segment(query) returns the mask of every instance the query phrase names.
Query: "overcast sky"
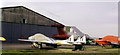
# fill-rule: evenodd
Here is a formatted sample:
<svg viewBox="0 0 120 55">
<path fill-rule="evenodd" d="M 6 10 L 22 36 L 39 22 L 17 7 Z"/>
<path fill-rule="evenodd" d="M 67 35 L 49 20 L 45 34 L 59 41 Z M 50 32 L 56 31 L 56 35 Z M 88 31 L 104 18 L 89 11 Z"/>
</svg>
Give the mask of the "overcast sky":
<svg viewBox="0 0 120 55">
<path fill-rule="evenodd" d="M 88 34 L 92 37 L 103 37 L 107 35 L 113 35 L 118 36 L 118 3 L 116 2 L 2 2 L 2 3 L 1 7 L 16 6 L 24 6 L 39 13 L 44 15 L 65 25 L 68 26 L 75 26 L 79 29 L 84 33 Z"/>
</svg>

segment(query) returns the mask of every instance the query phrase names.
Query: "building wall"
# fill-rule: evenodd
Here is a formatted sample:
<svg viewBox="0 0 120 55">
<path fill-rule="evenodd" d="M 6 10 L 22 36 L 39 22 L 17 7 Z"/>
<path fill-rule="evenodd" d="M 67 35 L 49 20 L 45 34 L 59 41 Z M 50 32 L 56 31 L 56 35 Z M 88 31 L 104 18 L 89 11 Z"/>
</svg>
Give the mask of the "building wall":
<svg viewBox="0 0 120 55">
<path fill-rule="evenodd" d="M 58 32 L 57 27 L 51 27 L 51 25 L 62 25 L 62 24 L 55 21 L 42 15 L 27 8 L 22 6 L 18 6 L 14 7 L 6 7 L 2 8 L 2 20 L 0 21 L 1 23 L 2 28 L 2 32 L 1 36 L 5 37 L 7 40 L 8 41 L 4 43 L 16 43 L 20 42 L 17 40 L 23 36 L 24 38 L 28 38 L 28 37 L 37 33 L 41 33 L 49 37 L 51 37 L 53 35 L 58 35 Z M 23 22 L 24 18 L 26 22 Z"/>
<path fill-rule="evenodd" d="M 25 19 L 27 23 L 27 24 L 31 24 L 44 25 L 63 25 L 51 19 L 49 19 L 49 18 L 42 15 L 27 8 L 22 6 L 16 6 L 18 7 L 14 7 L 2 8 L 2 21 L 7 22 L 12 22 L 19 23 L 23 23 L 23 19 Z"/>
<path fill-rule="evenodd" d="M 2 22 L 2 36 L 6 38 L 7 40 L 6 44 L 7 43 L 18 43 L 19 41 L 17 40 L 23 36 L 24 38 L 28 38 L 28 37 L 33 35 L 37 33 L 41 33 L 47 36 L 48 37 L 52 37 L 50 36 L 58 34 L 57 28 L 56 27 L 44 26 L 32 25 L 24 24 L 20 24 L 10 23 Z"/>
</svg>

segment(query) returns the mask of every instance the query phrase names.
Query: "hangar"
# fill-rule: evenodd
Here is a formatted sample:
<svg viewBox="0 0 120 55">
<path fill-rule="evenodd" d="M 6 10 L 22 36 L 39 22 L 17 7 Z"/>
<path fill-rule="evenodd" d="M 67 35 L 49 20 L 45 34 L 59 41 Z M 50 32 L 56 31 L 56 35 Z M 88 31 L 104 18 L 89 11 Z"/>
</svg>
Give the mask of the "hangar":
<svg viewBox="0 0 120 55">
<path fill-rule="evenodd" d="M 12 7 L 5 7 L 1 8 L 2 13 L 1 18 L 1 22 L 0 20 L 1 24 L 1 36 L 6 38 L 8 40 L 4 43 L 18 43 L 20 42 L 16 39 L 23 38 L 28 38 L 30 36 L 35 34 L 36 33 L 41 33 L 49 37 L 53 36 L 51 35 L 56 35 L 60 34 L 61 32 L 59 33 L 58 31 L 58 27 L 56 27 L 56 25 L 59 26 L 64 26 L 64 25 L 47 17 L 34 11 L 23 6 L 16 6 Z M 63 29 L 63 27 L 60 29 L 59 30 Z"/>
</svg>

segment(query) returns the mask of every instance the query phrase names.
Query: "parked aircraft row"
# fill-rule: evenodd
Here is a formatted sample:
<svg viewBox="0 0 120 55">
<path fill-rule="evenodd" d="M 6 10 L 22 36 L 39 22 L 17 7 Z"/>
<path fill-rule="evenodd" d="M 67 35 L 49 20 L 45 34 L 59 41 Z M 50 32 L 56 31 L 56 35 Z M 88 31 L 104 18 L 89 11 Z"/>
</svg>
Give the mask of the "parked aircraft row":
<svg viewBox="0 0 120 55">
<path fill-rule="evenodd" d="M 51 37 L 48 37 L 43 34 L 39 33 L 37 33 L 32 36 L 31 36 L 27 39 L 17 39 L 20 41 L 28 42 L 32 42 L 33 44 L 32 45 L 33 47 L 42 48 L 43 47 L 42 44 L 46 44 L 46 46 L 51 46 L 55 48 L 57 48 L 57 46 L 66 45 L 75 45 L 75 47 L 80 46 L 87 44 L 88 41 L 87 38 L 89 36 L 79 31 L 79 29 L 78 29 L 74 26 L 69 26 L 69 32 L 67 32 L 67 36 L 65 35 L 61 35 L 61 36 L 65 36 L 61 38 L 66 38 L 68 36 L 68 38 L 64 40 L 62 39 L 55 39 L 59 37 L 60 37 L 60 35 L 55 35 Z M 97 45 L 103 46 L 101 47 L 105 47 L 107 45 L 111 45 L 113 47 L 119 47 L 120 45 L 120 40 L 117 39 L 120 37 L 114 36 L 106 36 L 100 40 L 94 40 L 92 41 L 99 44 Z M 0 41 L 5 41 L 7 40 L 3 37 L 0 37 Z"/>
<path fill-rule="evenodd" d="M 42 44 L 46 44 L 46 46 L 52 46 L 56 48 L 58 47 L 56 46 L 65 45 L 79 45 L 86 44 L 86 35 L 80 32 L 76 27 L 72 26 L 71 25 L 70 32 L 67 34 L 69 34 L 69 38 L 65 40 L 55 39 L 55 37 L 48 37 L 40 33 L 34 34 L 36 35 L 31 36 L 27 39 L 19 39 L 17 40 L 22 41 L 33 42 L 33 46 L 40 48 L 42 48 Z M 81 34 L 82 34 L 82 35 L 81 36 Z"/>
</svg>

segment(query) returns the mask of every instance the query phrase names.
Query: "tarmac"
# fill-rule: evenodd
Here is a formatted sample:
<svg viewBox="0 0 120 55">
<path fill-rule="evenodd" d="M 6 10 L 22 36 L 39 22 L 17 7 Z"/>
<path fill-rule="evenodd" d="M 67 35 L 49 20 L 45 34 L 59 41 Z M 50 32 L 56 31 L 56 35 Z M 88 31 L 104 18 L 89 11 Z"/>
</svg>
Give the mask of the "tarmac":
<svg viewBox="0 0 120 55">
<path fill-rule="evenodd" d="M 22 50 L 31 49 L 29 50 L 39 49 L 37 48 L 32 48 L 32 45 L 31 47 L 32 44 L 27 44 L 23 43 L 25 44 L 2 44 L 2 50 Z M 47 46 L 43 44 L 43 49 L 55 49 L 53 47 L 49 46 Z M 73 46 L 60 46 L 57 48 L 70 48 L 71 49 L 75 47 Z"/>
<path fill-rule="evenodd" d="M 31 44 L 32 46 L 32 43 L 22 43 L 20 44 L 2 44 L 2 50 L 22 50 L 31 49 L 29 50 L 39 49 L 37 48 L 32 48 Z M 58 46 L 58 49 L 65 49 L 63 48 L 68 49 L 72 49 L 76 46 L 68 45 L 61 45 L 63 46 Z M 43 45 L 43 49 L 56 49 L 52 47 L 50 46 L 46 46 L 44 43 Z M 96 47 L 98 46 L 93 46 L 87 45 L 84 47 Z"/>
</svg>

